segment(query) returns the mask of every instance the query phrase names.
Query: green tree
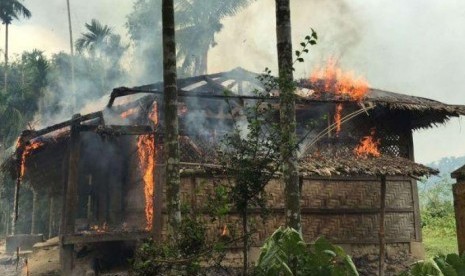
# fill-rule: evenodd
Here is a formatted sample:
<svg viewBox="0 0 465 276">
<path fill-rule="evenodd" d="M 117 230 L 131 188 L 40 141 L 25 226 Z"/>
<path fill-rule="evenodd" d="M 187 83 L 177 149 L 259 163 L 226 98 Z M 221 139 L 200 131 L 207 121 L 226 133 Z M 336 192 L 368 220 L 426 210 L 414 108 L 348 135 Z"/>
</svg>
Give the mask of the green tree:
<svg viewBox="0 0 465 276">
<path fill-rule="evenodd" d="M 14 19 L 19 19 L 20 16 L 27 18 L 31 18 L 31 13 L 20 1 L 16 0 L 2 0 L 0 3 L 0 18 L 5 26 L 5 55 L 4 84 L 4 93 L 7 93 L 8 87 L 8 41 L 9 37 L 8 34 L 9 26 Z"/>
<path fill-rule="evenodd" d="M 161 39 L 162 35 L 161 6 L 161 0 L 138 0 L 134 3 L 132 12 L 127 17 L 126 27 L 134 47 L 135 62 L 137 62 L 137 66 L 141 71 L 137 77 L 139 82 L 155 82 L 161 80 L 163 75 L 163 55 Z M 152 57 L 149 59 L 145 58 L 147 57 Z"/>
<path fill-rule="evenodd" d="M 120 65 L 121 58 L 129 46 L 127 46 L 122 44 L 120 35 L 113 33 L 111 27 L 101 24 L 97 19 L 92 19 L 90 23 L 85 23 L 86 32 L 82 33 L 80 38 L 77 39 L 75 45 L 78 52 L 81 56 L 81 62 L 78 57 L 75 56 L 74 63 L 75 72 L 83 69 L 97 75 L 100 82 L 98 86 L 101 92 L 97 94 L 100 95 L 110 89 L 119 81 L 121 82 L 124 73 Z M 82 80 L 90 79 L 94 79 L 91 75 L 87 78 L 81 79 L 81 83 L 76 77 L 78 86 L 81 85 Z M 79 66 L 84 67 L 85 68 L 79 68 Z"/>
<path fill-rule="evenodd" d="M 179 71 L 182 76 L 189 76 L 207 73 L 208 53 L 209 49 L 216 45 L 214 37 L 223 28 L 221 21 L 226 17 L 235 15 L 239 10 L 250 4 L 254 0 L 220 0 L 216 1 L 204 0 L 180 0 L 176 2 L 175 9 L 177 44 L 177 56 L 180 66 Z M 128 19 L 126 25 L 131 39 L 134 43 L 135 54 L 142 62 L 138 61 L 138 67 L 143 66 L 145 73 L 141 81 L 155 81 L 161 78 L 162 74 L 161 59 L 162 53 L 162 49 L 160 41 L 161 35 L 161 25 L 160 0 L 137 0 L 134 5 L 132 12 L 128 15 Z M 151 56 L 157 57 L 147 61 L 144 57 Z"/>
<path fill-rule="evenodd" d="M 27 127 L 29 122 L 31 122 L 38 109 L 38 103 L 44 94 L 48 84 L 47 77 L 49 70 L 49 62 L 40 50 L 34 50 L 30 52 L 24 52 L 20 58 L 13 61 L 10 68 L 10 93 L 0 96 L 0 143 L 4 149 L 12 145 L 15 140 L 18 136 L 21 130 Z"/>
<path fill-rule="evenodd" d="M 276 0 L 276 21 L 277 45 L 279 72 L 280 104 L 280 118 L 282 138 L 282 142 L 281 151 L 283 176 L 285 184 L 286 214 L 286 221 L 288 226 L 301 233 L 300 196 L 299 176 L 297 160 L 295 102 L 295 94 L 294 96 L 295 85 L 293 81 L 293 64 L 292 49 L 290 7 L 289 0 Z"/>
<path fill-rule="evenodd" d="M 208 50 L 216 45 L 215 39 L 215 35 L 221 31 L 223 27 L 221 21 L 225 18 L 234 15 L 243 8 L 250 4 L 252 0 L 221 1 L 199 0 L 178 0 L 177 18 L 178 54 L 178 58 L 183 60 L 181 68 L 182 74 L 187 76 L 194 75 L 201 75 L 207 73 L 208 66 Z"/>
<path fill-rule="evenodd" d="M 248 255 L 250 235 L 249 222 L 249 213 L 251 208 L 258 208 L 262 211 L 262 215 L 266 215 L 266 198 L 265 187 L 279 169 L 279 157 L 280 133 L 279 126 L 276 122 L 276 111 L 267 100 L 270 91 L 276 88 L 276 82 L 274 77 L 270 75 L 270 70 L 258 78 L 266 89 L 262 92 L 254 91 L 261 99 L 252 104 L 244 107 L 241 115 L 234 115 L 232 104 L 228 101 L 230 115 L 233 119 L 232 130 L 222 139 L 222 154 L 220 159 L 228 180 L 227 193 L 230 204 L 235 207 L 242 219 L 243 247 L 243 275 L 247 275 L 248 265 Z M 223 188 L 220 184 L 217 189 Z"/>
</svg>

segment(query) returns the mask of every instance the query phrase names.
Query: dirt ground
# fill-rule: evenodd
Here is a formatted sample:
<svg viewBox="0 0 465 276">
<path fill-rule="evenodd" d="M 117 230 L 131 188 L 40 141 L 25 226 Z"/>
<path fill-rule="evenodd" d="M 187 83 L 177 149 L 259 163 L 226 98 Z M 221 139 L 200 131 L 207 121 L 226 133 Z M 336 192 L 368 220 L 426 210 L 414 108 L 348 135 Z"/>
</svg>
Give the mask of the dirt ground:
<svg viewBox="0 0 465 276">
<path fill-rule="evenodd" d="M 23 267 L 21 276 L 47 276 L 60 275 L 59 272 L 60 267 L 59 260 L 59 255 L 58 238 L 55 238 L 42 243 L 40 248 L 35 248 L 33 254 L 29 255 L 27 261 L 28 265 Z M 29 274 L 26 273 L 29 272 Z"/>
<path fill-rule="evenodd" d="M 50 276 L 59 275 L 59 254 L 58 245 L 54 243 L 50 243 L 45 246 L 36 252 L 25 255 L 22 254 L 17 265 L 17 258 L 16 254 L 11 255 L 5 253 L 5 240 L 0 240 L 0 276 Z"/>
<path fill-rule="evenodd" d="M 0 241 L 0 275 L 5 276 L 16 276 L 21 275 L 21 273 L 23 265 L 23 261 L 24 260 L 20 259 L 18 265 L 16 261 L 17 260 L 16 256 L 10 255 L 5 253 L 5 240 L 3 239 L 1 240 Z"/>
</svg>

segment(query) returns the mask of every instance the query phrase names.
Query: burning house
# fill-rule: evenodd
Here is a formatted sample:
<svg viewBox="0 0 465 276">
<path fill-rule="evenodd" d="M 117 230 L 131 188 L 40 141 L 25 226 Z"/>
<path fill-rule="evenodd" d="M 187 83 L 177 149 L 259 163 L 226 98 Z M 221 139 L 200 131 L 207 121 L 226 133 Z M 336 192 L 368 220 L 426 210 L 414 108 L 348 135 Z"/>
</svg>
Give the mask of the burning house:
<svg viewBox="0 0 465 276">
<path fill-rule="evenodd" d="M 333 68 L 323 70 L 298 83 L 296 109 L 298 135 L 302 140 L 299 163 L 302 197 L 302 231 L 306 241 L 310 241 L 321 235 L 347 248 L 354 259 L 368 269 L 376 269 L 378 260 L 379 247 L 388 247 L 386 259 L 388 269 L 407 261 L 406 255 L 421 257 L 422 241 L 418 194 L 416 180 L 437 172 L 414 162 L 412 131 L 445 123 L 449 118 L 465 115 L 465 106 L 450 105 L 428 99 L 372 89 L 362 80 L 354 80 Z M 62 267 L 71 267 L 75 245 L 107 242 L 138 241 L 151 235 L 160 240 L 166 230 L 166 219 L 163 182 L 163 159 L 160 153 L 163 146 L 163 133 L 158 126 L 163 124 L 162 107 L 163 83 L 131 88 L 117 88 L 112 93 L 107 107 L 102 111 L 85 115 L 76 115 L 68 121 L 40 130 L 26 130 L 19 138 L 17 152 L 2 165 L 18 181 L 16 191 L 20 191 L 21 183 L 26 181 L 42 196 L 48 195 L 51 199 L 50 214 L 49 232 L 51 236 L 61 235 Z M 222 180 L 220 175 L 212 176 L 211 170 L 217 166 L 215 145 L 230 126 L 230 113 L 224 99 L 228 98 L 234 112 L 240 113 L 244 105 L 257 99 L 250 91 L 263 88 L 255 74 L 239 68 L 229 72 L 181 79 L 178 83 L 180 101 L 178 111 L 180 121 L 181 177 L 182 202 L 188 202 L 192 209 L 201 212 L 214 185 Z M 256 225 L 257 232 L 253 236 L 252 254 L 275 229 L 284 224 L 284 183 L 276 177 L 266 187 L 271 214 L 269 218 Z M 232 212 L 221 225 L 213 223 L 207 226 L 209 235 L 219 235 L 238 224 L 239 216 Z M 231 262 L 240 261 L 239 248 L 231 249 Z M 258 211 L 251 210 L 253 219 L 261 221 Z M 276 95 L 271 95 L 267 100 L 276 102 Z M 223 91 L 230 91 L 226 97 Z"/>
</svg>

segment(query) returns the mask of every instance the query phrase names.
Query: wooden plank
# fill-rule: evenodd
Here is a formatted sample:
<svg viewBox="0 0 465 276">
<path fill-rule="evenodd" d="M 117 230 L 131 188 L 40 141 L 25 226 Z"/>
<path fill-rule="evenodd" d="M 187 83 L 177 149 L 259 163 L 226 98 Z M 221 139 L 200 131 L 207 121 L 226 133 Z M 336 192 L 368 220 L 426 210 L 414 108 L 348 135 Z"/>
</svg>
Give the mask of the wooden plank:
<svg viewBox="0 0 465 276">
<path fill-rule="evenodd" d="M 465 182 L 463 180 L 453 185 L 454 206 L 456 223 L 458 248 L 460 254 L 465 251 Z"/>
<path fill-rule="evenodd" d="M 79 131 L 87 132 L 85 131 L 95 132 L 101 135 L 121 136 L 124 135 L 143 135 L 150 134 L 154 132 L 153 128 L 150 126 L 140 126 L 118 125 L 82 125 L 79 127 Z"/>
<path fill-rule="evenodd" d="M 160 242 L 162 241 L 163 217 L 162 215 L 163 203 L 164 200 L 163 195 L 163 185 L 165 182 L 165 166 L 163 156 L 163 145 L 155 136 L 154 142 L 155 154 L 154 156 L 155 160 L 154 183 L 154 194 L 152 226 L 152 237 L 155 241 Z"/>
<path fill-rule="evenodd" d="M 325 209 L 319 208 L 309 208 L 303 207 L 300 212 L 305 215 L 320 215 L 324 216 L 343 215 L 375 215 L 379 214 L 380 208 L 329 208 Z M 413 208 L 385 208 L 385 213 L 396 214 L 413 213 Z M 269 208 L 266 210 L 272 214 L 285 214 L 285 208 Z M 261 208 L 252 208 L 248 210 L 250 214 L 257 214 L 261 213 Z M 231 209 L 229 215 L 237 214 L 237 211 Z M 166 214 L 166 209 L 162 209 L 163 214 Z M 209 213 L 206 211 L 202 211 L 206 214 Z"/>
<path fill-rule="evenodd" d="M 415 236 L 415 240 L 419 242 L 423 241 L 422 240 L 421 221 L 421 217 L 419 203 L 419 198 L 417 182 L 416 180 L 411 180 L 410 183 L 411 183 L 411 187 L 412 197 L 414 208 L 414 218 Z M 414 162 L 415 161 L 414 152 L 414 147 L 412 130 L 410 129 L 406 132 L 407 134 L 407 138 L 409 154 L 409 159 Z"/>
<path fill-rule="evenodd" d="M 57 130 L 73 125 L 71 124 L 76 124 L 87 121 L 99 118 L 103 120 L 103 113 L 100 111 L 92 113 L 91 113 L 77 117 L 74 118 L 74 117 L 70 120 L 59 123 L 45 128 L 40 130 L 35 131 L 31 131 L 29 132 L 29 136 L 25 137 L 26 139 L 30 140 L 49 133 Z"/>
<path fill-rule="evenodd" d="M 36 189 L 32 189 L 33 196 L 32 201 L 32 209 L 31 228 L 31 235 L 36 234 L 37 230 L 37 226 L 38 210 L 38 192 Z"/>
<path fill-rule="evenodd" d="M 146 239 L 150 237 L 150 232 L 146 231 L 139 231 L 135 232 L 112 232 L 100 233 L 78 234 L 74 234 L 66 235 L 62 237 L 62 243 L 65 245 L 69 245 L 89 243 L 94 243 L 116 241 L 134 241 Z"/>
</svg>

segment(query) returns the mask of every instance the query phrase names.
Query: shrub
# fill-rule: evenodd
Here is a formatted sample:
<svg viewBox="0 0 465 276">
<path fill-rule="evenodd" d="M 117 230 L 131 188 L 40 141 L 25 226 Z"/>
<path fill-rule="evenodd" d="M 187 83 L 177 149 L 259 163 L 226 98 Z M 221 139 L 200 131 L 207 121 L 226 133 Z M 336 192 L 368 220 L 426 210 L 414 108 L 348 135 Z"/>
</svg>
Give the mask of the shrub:
<svg viewBox="0 0 465 276">
<path fill-rule="evenodd" d="M 284 275 L 288 276 L 307 275 L 358 275 L 357 270 L 350 256 L 346 254 L 342 248 L 331 244 L 325 238 L 318 238 L 314 243 L 309 246 L 303 241 L 301 234 L 291 228 L 279 228 L 266 241 L 262 249 L 255 271 L 255 275 Z"/>
</svg>

